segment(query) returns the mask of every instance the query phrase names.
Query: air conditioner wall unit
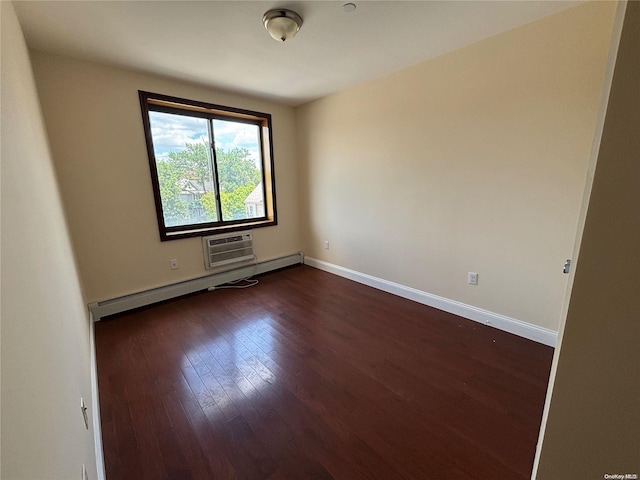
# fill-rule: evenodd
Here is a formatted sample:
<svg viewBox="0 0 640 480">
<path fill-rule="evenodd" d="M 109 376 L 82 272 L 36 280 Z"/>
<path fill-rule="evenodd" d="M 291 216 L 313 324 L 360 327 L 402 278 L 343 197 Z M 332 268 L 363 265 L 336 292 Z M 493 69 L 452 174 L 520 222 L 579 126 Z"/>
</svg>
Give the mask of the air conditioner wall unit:
<svg viewBox="0 0 640 480">
<path fill-rule="evenodd" d="M 255 259 L 252 236 L 252 232 L 236 232 L 232 233 L 203 237 L 203 248 L 205 267 L 208 270 L 223 266 Z"/>
</svg>

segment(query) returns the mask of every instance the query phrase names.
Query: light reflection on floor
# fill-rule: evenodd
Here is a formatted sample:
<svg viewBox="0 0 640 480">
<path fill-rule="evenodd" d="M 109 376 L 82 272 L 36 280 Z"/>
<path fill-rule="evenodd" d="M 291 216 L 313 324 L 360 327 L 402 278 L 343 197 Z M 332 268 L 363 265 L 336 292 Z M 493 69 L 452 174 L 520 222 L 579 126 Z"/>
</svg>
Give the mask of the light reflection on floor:
<svg viewBox="0 0 640 480">
<path fill-rule="evenodd" d="M 274 321 L 268 314 L 258 318 L 254 317 L 237 325 L 230 326 L 227 322 L 219 328 L 217 337 L 205 336 L 190 339 L 183 348 L 185 352 L 181 360 L 181 372 L 184 379 L 178 380 L 182 392 L 188 396 L 192 394 L 208 416 L 217 413 L 229 421 L 239 414 L 238 407 L 247 401 L 257 402 L 267 394 L 266 390 L 277 380 L 273 371 L 278 363 L 279 352 L 274 348 L 276 341 L 273 326 Z"/>
</svg>

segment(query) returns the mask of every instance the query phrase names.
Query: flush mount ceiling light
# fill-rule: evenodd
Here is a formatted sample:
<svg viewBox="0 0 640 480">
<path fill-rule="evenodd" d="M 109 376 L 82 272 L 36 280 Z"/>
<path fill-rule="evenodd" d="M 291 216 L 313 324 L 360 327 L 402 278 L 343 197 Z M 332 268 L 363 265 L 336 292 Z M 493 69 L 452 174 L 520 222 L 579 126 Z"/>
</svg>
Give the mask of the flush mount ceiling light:
<svg viewBox="0 0 640 480">
<path fill-rule="evenodd" d="M 356 9 L 356 5 L 353 3 L 345 3 L 342 7 L 343 12 L 346 13 L 351 13 L 355 11 Z"/>
<path fill-rule="evenodd" d="M 303 22 L 302 18 L 296 12 L 286 9 L 274 9 L 266 12 L 263 17 L 263 22 L 266 29 L 273 39 L 283 42 L 292 38 L 297 34 Z"/>
</svg>

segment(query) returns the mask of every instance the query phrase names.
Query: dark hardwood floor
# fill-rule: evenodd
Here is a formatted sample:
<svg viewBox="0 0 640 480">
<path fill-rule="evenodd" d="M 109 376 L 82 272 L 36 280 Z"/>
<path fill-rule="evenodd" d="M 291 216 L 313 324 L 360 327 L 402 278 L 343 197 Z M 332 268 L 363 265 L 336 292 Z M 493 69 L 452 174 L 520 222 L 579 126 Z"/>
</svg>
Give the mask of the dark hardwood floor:
<svg viewBox="0 0 640 480">
<path fill-rule="evenodd" d="M 553 349 L 305 266 L 300 266 L 260 276 L 258 285 L 245 289 L 227 289 L 193 295 L 97 322 L 96 342 L 103 442 L 107 479 L 248 479 L 252 480 L 345 479 L 457 479 L 528 480 L 531 472 Z"/>
</svg>

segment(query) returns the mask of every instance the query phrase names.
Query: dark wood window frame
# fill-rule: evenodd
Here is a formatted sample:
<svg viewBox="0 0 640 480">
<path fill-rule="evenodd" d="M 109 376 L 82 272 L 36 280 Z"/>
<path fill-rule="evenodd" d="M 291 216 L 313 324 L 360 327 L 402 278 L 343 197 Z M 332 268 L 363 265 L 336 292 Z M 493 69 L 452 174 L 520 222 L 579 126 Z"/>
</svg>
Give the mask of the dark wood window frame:
<svg viewBox="0 0 640 480">
<path fill-rule="evenodd" d="M 139 91 L 139 96 L 146 142 L 160 238 L 163 241 L 237 231 L 277 225 L 276 196 L 271 118 L 270 114 L 218 105 L 143 91 Z M 202 118 L 254 124 L 259 126 L 262 160 L 262 178 L 265 200 L 264 217 L 235 220 L 222 220 L 213 222 L 170 226 L 165 225 L 161 195 L 150 118 L 150 111 L 155 111 Z M 219 206 L 220 200 L 218 195 L 216 199 Z"/>
</svg>

